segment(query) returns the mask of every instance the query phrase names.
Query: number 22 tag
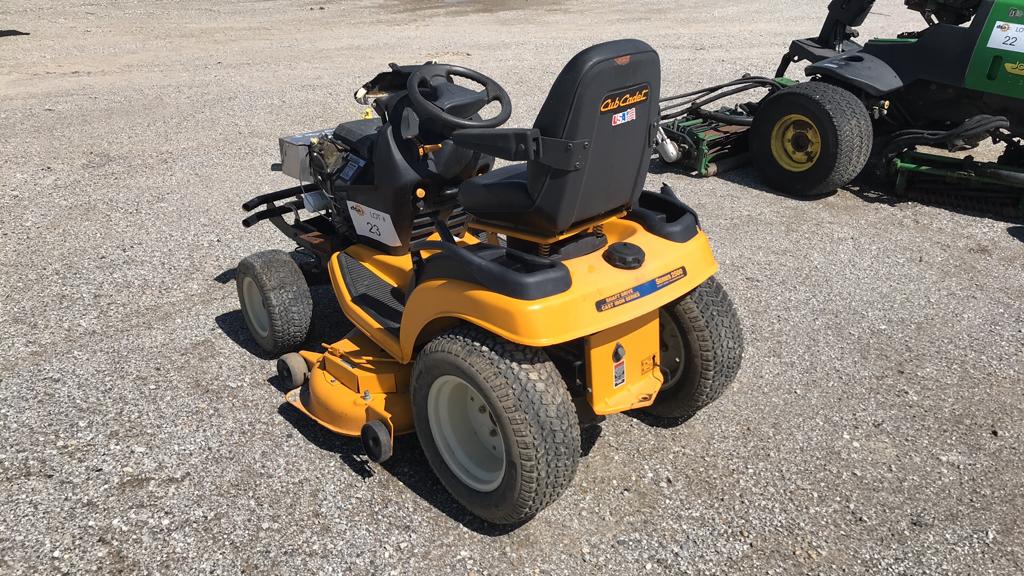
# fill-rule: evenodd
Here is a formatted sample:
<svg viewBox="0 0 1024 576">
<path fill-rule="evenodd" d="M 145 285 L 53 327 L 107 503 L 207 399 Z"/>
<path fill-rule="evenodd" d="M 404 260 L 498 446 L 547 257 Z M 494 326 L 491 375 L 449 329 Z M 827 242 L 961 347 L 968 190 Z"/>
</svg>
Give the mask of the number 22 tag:
<svg viewBox="0 0 1024 576">
<path fill-rule="evenodd" d="M 1017 52 L 1024 53 L 1024 24 L 1019 24 L 997 21 L 987 46 L 992 48 Z"/>
</svg>

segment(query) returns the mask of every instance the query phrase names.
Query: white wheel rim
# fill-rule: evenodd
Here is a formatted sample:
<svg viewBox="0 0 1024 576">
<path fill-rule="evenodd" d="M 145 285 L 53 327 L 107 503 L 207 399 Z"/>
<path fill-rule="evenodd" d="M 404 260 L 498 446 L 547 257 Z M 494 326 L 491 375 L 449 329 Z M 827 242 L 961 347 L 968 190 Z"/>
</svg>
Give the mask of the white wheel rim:
<svg viewBox="0 0 1024 576">
<path fill-rule="evenodd" d="M 263 303 L 263 296 L 256 282 L 251 277 L 245 276 L 242 282 L 242 292 L 245 316 L 249 321 L 250 326 L 259 336 L 264 337 L 268 336 L 270 331 L 270 322 L 269 315 Z"/>
<path fill-rule="evenodd" d="M 500 485 L 505 474 L 506 462 L 503 438 L 487 404 L 477 391 L 461 378 L 451 375 L 445 375 L 436 379 L 430 389 L 427 400 L 428 424 L 436 446 L 449 469 L 466 485 L 479 492 L 491 492 Z"/>
<path fill-rule="evenodd" d="M 660 351 L 662 370 L 664 381 L 661 387 L 662 392 L 675 386 L 681 378 L 685 361 L 685 348 L 683 342 L 683 337 L 675 323 L 669 318 L 666 312 L 662 311 L 660 318 Z"/>
</svg>

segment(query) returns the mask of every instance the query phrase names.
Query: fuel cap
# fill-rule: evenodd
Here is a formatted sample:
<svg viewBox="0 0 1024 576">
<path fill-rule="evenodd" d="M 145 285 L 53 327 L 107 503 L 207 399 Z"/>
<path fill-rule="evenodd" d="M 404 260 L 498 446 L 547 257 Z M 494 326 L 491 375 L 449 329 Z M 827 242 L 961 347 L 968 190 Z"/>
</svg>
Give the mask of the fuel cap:
<svg viewBox="0 0 1024 576">
<path fill-rule="evenodd" d="M 626 242 L 618 242 L 610 245 L 603 254 L 604 258 L 608 263 L 617 268 L 631 270 L 641 267 L 645 259 L 645 254 L 642 248 L 634 244 Z"/>
</svg>

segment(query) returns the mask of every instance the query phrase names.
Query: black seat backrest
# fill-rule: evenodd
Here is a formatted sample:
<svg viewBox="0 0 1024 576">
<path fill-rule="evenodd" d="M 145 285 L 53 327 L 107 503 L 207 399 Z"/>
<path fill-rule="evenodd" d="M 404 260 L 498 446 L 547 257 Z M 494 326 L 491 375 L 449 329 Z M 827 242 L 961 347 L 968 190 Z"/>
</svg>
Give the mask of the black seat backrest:
<svg viewBox="0 0 1024 576">
<path fill-rule="evenodd" d="M 563 69 L 555 81 L 533 125 L 545 137 L 572 141 L 590 140 L 588 157 L 582 169 L 571 171 L 559 170 L 536 161 L 528 162 L 528 189 L 535 202 L 530 218 L 530 227 L 553 233 L 561 233 L 577 224 L 633 206 L 642 190 L 650 161 L 653 130 L 659 118 L 660 63 L 658 54 L 647 44 L 638 40 L 618 40 L 592 46 L 576 55 Z"/>
</svg>

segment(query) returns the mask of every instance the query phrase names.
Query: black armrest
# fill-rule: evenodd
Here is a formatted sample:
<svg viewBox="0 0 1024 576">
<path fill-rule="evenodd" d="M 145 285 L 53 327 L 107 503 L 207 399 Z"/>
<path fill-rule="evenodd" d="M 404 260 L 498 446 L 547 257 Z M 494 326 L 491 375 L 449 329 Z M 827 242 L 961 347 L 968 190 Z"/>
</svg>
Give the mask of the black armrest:
<svg viewBox="0 0 1024 576">
<path fill-rule="evenodd" d="M 420 270 L 415 277 L 417 283 L 440 278 L 462 280 L 481 285 L 490 290 L 519 300 L 536 300 L 565 292 L 572 287 L 572 278 L 564 263 L 502 247 L 477 244 L 476 247 L 484 246 L 481 251 L 447 242 L 427 241 L 418 245 L 417 250 L 439 250 L 440 254 L 435 254 L 422 261 Z"/>
<path fill-rule="evenodd" d="M 514 161 L 536 161 L 559 170 L 572 171 L 581 169 L 586 163 L 590 146 L 590 140 L 570 141 L 542 136 L 537 129 L 501 128 L 497 129 L 467 129 L 455 131 L 452 136 L 453 142 L 458 146 L 507 160 Z"/>
<path fill-rule="evenodd" d="M 455 131 L 452 136 L 453 142 L 458 146 L 476 151 L 507 160 L 514 161 L 527 161 L 535 158 L 535 142 L 540 136 L 539 131 L 535 129 L 501 128 L 493 129 L 465 129 Z"/>
</svg>

